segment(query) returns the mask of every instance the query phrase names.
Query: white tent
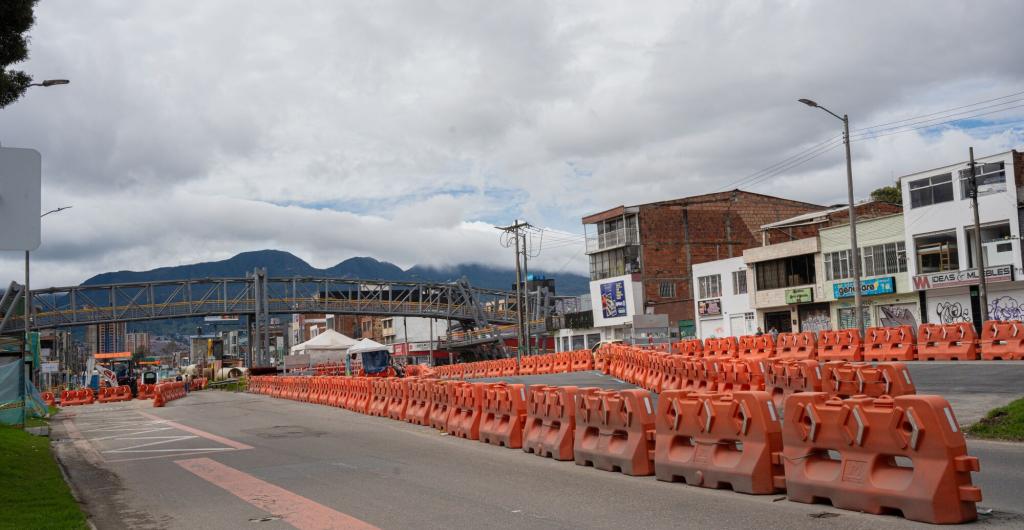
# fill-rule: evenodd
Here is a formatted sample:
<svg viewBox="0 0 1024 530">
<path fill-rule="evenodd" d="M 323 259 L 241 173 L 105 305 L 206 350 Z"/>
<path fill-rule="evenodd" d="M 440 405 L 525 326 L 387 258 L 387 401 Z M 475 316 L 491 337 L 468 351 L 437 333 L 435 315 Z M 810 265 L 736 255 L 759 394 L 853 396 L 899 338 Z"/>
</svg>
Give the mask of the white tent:
<svg viewBox="0 0 1024 530">
<path fill-rule="evenodd" d="M 385 351 L 389 351 L 388 347 L 373 340 L 368 338 L 362 338 L 347 349 L 349 354 L 355 354 L 368 352 Z"/>
<path fill-rule="evenodd" d="M 312 364 L 328 362 L 341 363 L 343 356 L 350 347 L 357 344 L 356 340 L 331 329 L 328 329 L 309 340 L 291 347 L 291 355 L 308 354 Z"/>
</svg>

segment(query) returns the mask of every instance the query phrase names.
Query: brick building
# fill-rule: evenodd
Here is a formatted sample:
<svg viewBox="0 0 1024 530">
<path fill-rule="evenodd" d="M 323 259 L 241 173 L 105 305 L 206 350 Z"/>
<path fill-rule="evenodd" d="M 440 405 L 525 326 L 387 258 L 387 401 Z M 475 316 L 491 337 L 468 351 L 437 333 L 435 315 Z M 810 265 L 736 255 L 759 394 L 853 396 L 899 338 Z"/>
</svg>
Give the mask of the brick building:
<svg viewBox="0 0 1024 530">
<path fill-rule="evenodd" d="M 590 260 L 591 295 L 594 302 L 595 327 L 602 328 L 603 339 L 628 338 L 637 315 L 652 314 L 667 315 L 669 328 L 691 336 L 694 324 L 692 265 L 742 255 L 744 249 L 775 241 L 799 237 L 800 226 L 762 232 L 762 226 L 812 212 L 823 210 L 823 206 L 749 192 L 735 190 L 633 206 L 620 206 L 584 217 L 582 221 L 586 237 L 586 251 Z"/>
</svg>

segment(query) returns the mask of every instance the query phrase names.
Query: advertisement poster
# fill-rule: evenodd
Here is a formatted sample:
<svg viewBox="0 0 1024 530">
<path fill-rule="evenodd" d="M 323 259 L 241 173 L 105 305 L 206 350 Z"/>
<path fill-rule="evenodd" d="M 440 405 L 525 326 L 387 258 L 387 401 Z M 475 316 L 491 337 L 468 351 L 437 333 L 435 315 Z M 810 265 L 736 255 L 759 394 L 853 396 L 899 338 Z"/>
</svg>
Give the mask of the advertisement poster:
<svg viewBox="0 0 1024 530">
<path fill-rule="evenodd" d="M 627 315 L 626 298 L 625 294 L 624 281 L 620 280 L 617 281 L 601 284 L 600 288 L 602 309 L 604 318 L 622 317 Z"/>
</svg>

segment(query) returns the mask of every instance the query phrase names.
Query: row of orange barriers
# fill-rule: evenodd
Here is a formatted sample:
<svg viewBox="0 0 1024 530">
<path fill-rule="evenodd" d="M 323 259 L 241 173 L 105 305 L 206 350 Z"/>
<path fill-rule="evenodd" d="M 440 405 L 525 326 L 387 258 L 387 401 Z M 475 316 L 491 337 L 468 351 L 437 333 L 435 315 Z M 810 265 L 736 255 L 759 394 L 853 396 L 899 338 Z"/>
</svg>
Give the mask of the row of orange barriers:
<svg viewBox="0 0 1024 530">
<path fill-rule="evenodd" d="M 191 379 L 189 386 L 190 391 L 193 390 L 202 390 L 208 388 L 208 378 L 204 377 L 196 377 Z"/>
<path fill-rule="evenodd" d="M 71 390 L 62 390 L 61 395 L 60 405 L 61 407 L 91 404 L 94 402 L 94 394 L 91 388 L 83 388 L 85 389 Z"/>
<path fill-rule="evenodd" d="M 1024 360 L 1024 323 L 1017 321 L 985 321 L 980 339 L 972 323 L 942 324 L 922 324 L 916 328 L 910 326 L 866 328 L 863 337 L 854 329 L 793 333 L 780 333 L 776 339 L 769 334 L 686 340 L 652 349 L 688 356 L 719 358 L 772 358 L 865 361 L 958 360 Z"/>
<path fill-rule="evenodd" d="M 156 384 L 138 384 L 137 389 L 137 399 L 143 400 L 147 399 L 151 399 L 155 398 L 156 392 Z"/>
<path fill-rule="evenodd" d="M 978 459 L 967 455 L 965 440 L 947 401 L 938 396 L 907 395 L 872 397 L 862 393 L 895 389 L 878 382 L 903 376 L 898 370 L 878 377 L 862 371 L 873 366 L 861 363 L 824 363 L 835 368 L 833 376 L 819 377 L 822 387 L 846 388 L 836 393 L 794 392 L 785 399 L 784 420 L 770 392 L 759 390 L 715 391 L 665 390 L 655 405 L 648 391 L 545 386 L 498 383 L 477 383 L 420 378 L 285 377 L 265 376 L 251 378 L 250 392 L 340 406 L 356 411 L 432 427 L 463 438 L 504 446 L 585 466 L 637 476 L 652 475 L 662 481 L 683 481 L 692 486 L 729 489 L 750 494 L 786 493 L 792 501 L 810 503 L 827 501 L 836 507 L 872 513 L 900 513 L 908 519 L 934 523 L 956 523 L 974 520 L 981 493 L 973 484 L 970 473 L 980 470 Z M 772 361 L 803 374 L 816 360 L 779 360 Z M 843 392 L 858 392 L 853 398 L 841 399 Z M 726 364 L 743 360 L 719 359 Z"/>
<path fill-rule="evenodd" d="M 102 403 L 129 401 L 132 399 L 132 395 L 131 388 L 126 385 L 115 387 L 102 387 L 98 389 L 98 401 Z"/>
<path fill-rule="evenodd" d="M 443 379 L 464 379 L 506 377 L 520 375 L 535 375 L 552 374 L 600 369 L 602 355 L 596 355 L 589 350 L 579 350 L 575 351 L 527 356 L 521 357 L 521 364 L 517 369 L 515 359 L 511 358 L 449 365 L 433 368 L 433 373 Z"/>
<path fill-rule="evenodd" d="M 153 403 L 154 407 L 163 407 L 167 402 L 185 397 L 187 394 L 184 381 L 176 381 L 174 382 L 167 382 L 155 384 Z"/>
</svg>

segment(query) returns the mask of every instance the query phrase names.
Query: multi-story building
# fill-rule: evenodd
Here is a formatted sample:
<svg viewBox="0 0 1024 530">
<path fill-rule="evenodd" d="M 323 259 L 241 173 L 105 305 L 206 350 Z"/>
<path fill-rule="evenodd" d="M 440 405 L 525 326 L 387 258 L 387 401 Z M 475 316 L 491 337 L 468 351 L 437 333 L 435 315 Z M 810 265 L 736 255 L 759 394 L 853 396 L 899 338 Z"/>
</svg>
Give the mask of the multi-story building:
<svg viewBox="0 0 1024 530">
<path fill-rule="evenodd" d="M 109 323 L 92 325 L 86 327 L 86 343 L 90 354 L 101 353 L 113 353 L 126 351 L 126 346 L 127 324 L 124 322 Z"/>
<path fill-rule="evenodd" d="M 785 234 L 793 240 L 743 250 L 743 258 L 748 267 L 748 287 L 750 291 L 750 303 L 756 314 L 757 326 L 768 332 L 815 331 L 833 329 L 831 283 L 828 296 L 823 280 L 822 242 L 818 235 L 822 230 L 844 223 L 848 234 L 848 208 L 840 207 L 806 214 L 762 226 L 765 241 L 769 241 L 768 232 Z M 900 213 L 901 207 L 893 204 L 873 201 L 857 204 L 858 226 L 874 218 Z M 843 237 L 832 233 L 829 250 L 841 250 Z M 797 240 L 794 228 L 802 237 Z M 849 249 L 848 235 L 844 246 Z"/>
<path fill-rule="evenodd" d="M 693 264 L 741 256 L 744 249 L 791 237 L 802 228 L 761 232 L 762 225 L 823 209 L 819 205 L 735 190 L 634 206 L 620 206 L 582 218 L 586 239 L 586 251 L 590 261 L 591 296 L 594 301 L 594 325 L 601 330 L 603 340 L 631 338 L 634 317 L 653 313 L 667 316 L 668 325 L 681 336 L 695 335 Z"/>
<path fill-rule="evenodd" d="M 693 273 L 696 279 L 694 302 L 697 322 L 695 336 L 702 338 L 748 335 L 755 333 L 757 327 L 754 310 L 751 306 L 748 285 L 748 268 L 742 256 L 693 265 Z"/>
<path fill-rule="evenodd" d="M 126 351 L 136 353 L 140 351 L 148 353 L 151 352 L 151 334 L 148 332 L 132 332 L 126 334 Z"/>
<path fill-rule="evenodd" d="M 431 353 L 447 358 L 447 353 L 439 350 L 439 339 L 447 334 L 447 321 L 435 319 L 418 317 L 385 317 L 380 319 L 382 338 L 381 343 L 389 346 L 394 356 L 399 360 L 403 360 L 411 364 L 426 363 L 432 363 Z"/>
<path fill-rule="evenodd" d="M 898 182 L 902 192 L 908 270 L 914 289 L 919 293 L 923 321 L 940 323 L 973 322 L 979 327 L 982 314 L 977 270 L 979 259 L 975 247 L 976 238 L 980 238 L 987 288 L 987 318 L 1001 320 L 1024 319 L 1024 267 L 1021 248 L 1022 198 L 1019 191 L 1024 184 L 1024 152 L 1011 151 L 976 159 L 978 213 L 981 230 L 975 231 L 971 197 L 972 181 L 967 161 L 899 177 Z"/>
</svg>

